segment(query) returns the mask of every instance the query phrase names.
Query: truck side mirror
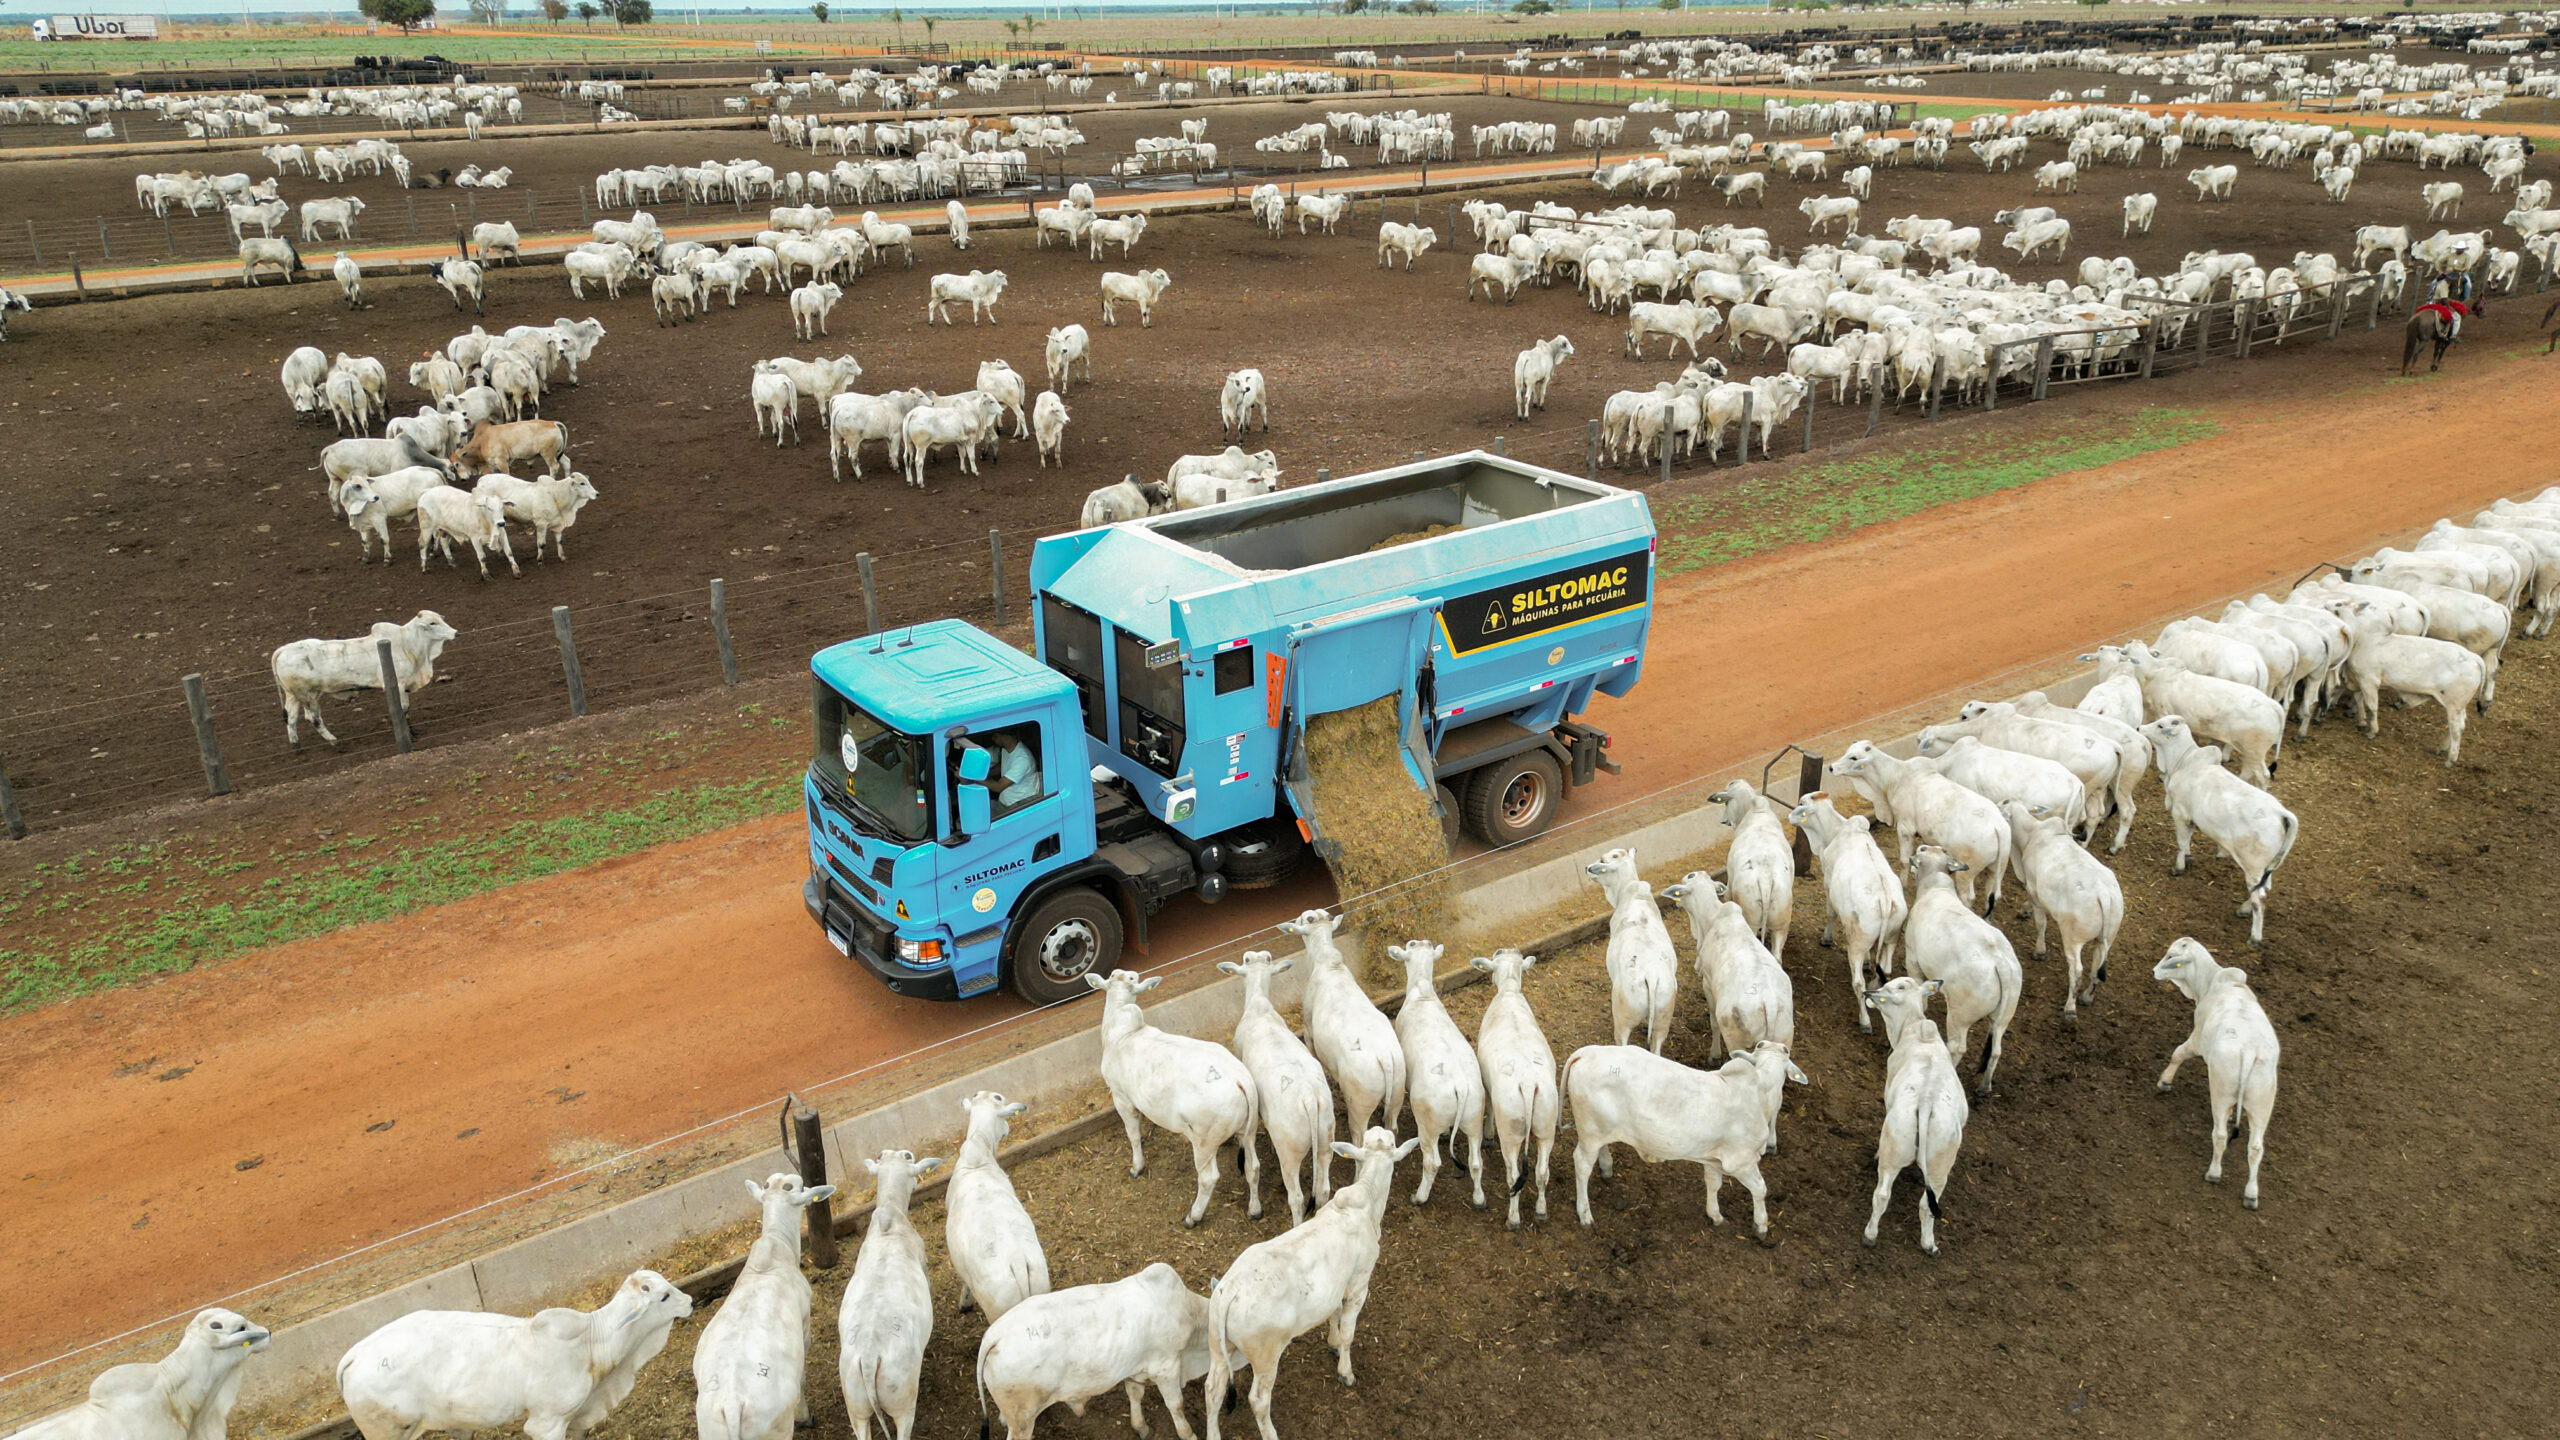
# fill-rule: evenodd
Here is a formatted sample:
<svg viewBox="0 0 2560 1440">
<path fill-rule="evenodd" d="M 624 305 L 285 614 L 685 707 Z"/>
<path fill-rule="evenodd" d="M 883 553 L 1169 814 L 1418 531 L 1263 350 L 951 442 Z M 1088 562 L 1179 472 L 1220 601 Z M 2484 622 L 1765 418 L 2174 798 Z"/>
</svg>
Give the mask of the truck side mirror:
<svg viewBox="0 0 2560 1440">
<path fill-rule="evenodd" d="M 991 794 L 985 783 L 964 779 L 956 789 L 960 831 L 965 835 L 976 835 L 984 832 L 991 827 Z"/>
<path fill-rule="evenodd" d="M 993 773 L 993 755 L 987 750 L 971 742 L 963 742 L 958 767 L 959 780 L 969 784 L 983 785 Z"/>
</svg>

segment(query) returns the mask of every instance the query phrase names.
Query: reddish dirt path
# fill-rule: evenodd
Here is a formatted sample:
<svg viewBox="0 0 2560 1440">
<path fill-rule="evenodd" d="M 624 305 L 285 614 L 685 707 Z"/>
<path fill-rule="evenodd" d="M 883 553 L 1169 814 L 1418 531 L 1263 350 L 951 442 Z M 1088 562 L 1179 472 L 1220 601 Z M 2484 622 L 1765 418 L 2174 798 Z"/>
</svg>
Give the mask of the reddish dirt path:
<svg viewBox="0 0 2560 1440">
<path fill-rule="evenodd" d="M 0 1202 L 12 1218 L 0 1254 L 22 1300 L 0 1336 L 0 1373 L 501 1195 L 562 1167 L 550 1155 L 562 1142 L 659 1138 L 1011 1013 L 896 1000 L 833 954 L 800 914 L 801 843 L 795 817 L 782 817 L 434 912 L 272 951 L 235 964 L 23 1015 L 0 1025 L 0 1112 L 24 1169 Z M 2068 650 L 2248 587 L 2283 583 L 2307 566 L 2550 478 L 2537 434 L 2513 419 L 2537 412 L 2547 371 L 2516 362 L 2420 385 L 2373 387 L 2338 406 L 2232 405 L 2218 438 L 1706 573 L 1665 588 L 1645 686 L 1600 714 L 1648 791 Z M 1322 893 L 1317 881 L 1247 906 L 1175 912 L 1160 935 L 1159 962 L 1264 922 Z"/>
</svg>

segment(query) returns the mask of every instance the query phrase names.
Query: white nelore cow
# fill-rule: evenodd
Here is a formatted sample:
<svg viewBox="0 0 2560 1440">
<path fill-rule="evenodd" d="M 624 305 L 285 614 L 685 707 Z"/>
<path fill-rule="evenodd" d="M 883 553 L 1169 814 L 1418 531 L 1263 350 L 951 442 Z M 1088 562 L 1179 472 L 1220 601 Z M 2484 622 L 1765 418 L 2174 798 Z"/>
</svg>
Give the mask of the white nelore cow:
<svg viewBox="0 0 2560 1440">
<path fill-rule="evenodd" d="M 1941 991 L 1939 983 L 1902 976 L 1860 998 L 1882 1017 L 1891 1046 L 1884 1089 L 1884 1118 L 1879 1137 L 1876 1186 L 1863 1242 L 1872 1249 L 1900 1171 L 1918 1165 L 1922 1186 L 1919 1213 L 1921 1250 L 1934 1256 L 1938 1251 L 1935 1229 L 1943 1193 L 1962 1142 L 1969 1106 L 1947 1045 L 1925 1011 L 1927 998 Z"/>
<path fill-rule="evenodd" d="M 1775 960 L 1781 960 L 1791 927 L 1795 876 L 1793 848 L 1782 820 L 1783 811 L 1746 781 L 1737 778 L 1708 799 L 1723 807 L 1722 823 L 1732 832 L 1726 854 L 1726 891 Z"/>
<path fill-rule="evenodd" d="M 639 1371 L 665 1347 L 672 1325 L 692 1313 L 691 1297 L 660 1275 L 644 1268 L 631 1274 L 605 1304 L 590 1312 L 553 1307 L 528 1318 L 481 1312 L 417 1311 L 393 1320 L 350 1347 L 335 1369 L 340 1393 L 365 1440 L 412 1440 L 425 1433 L 523 1428 L 530 1440 L 580 1440 L 630 1394 Z"/>
<path fill-rule="evenodd" d="M 2200 746 L 2187 719 L 2173 712 L 2140 728 L 2153 746 L 2178 846 L 2172 873 L 2183 874 L 2188 866 L 2192 832 L 2200 828 L 2240 869 L 2247 886 L 2241 911 L 2250 917 L 2252 947 L 2262 944 L 2266 897 L 2276 870 L 2282 866 L 2298 838 L 2298 819 L 2272 795 L 2223 769 L 2221 746 Z"/>
<path fill-rule="evenodd" d="M 1172 493 L 1174 510 L 1187 510 L 1255 496 L 1279 489 L 1281 471 L 1274 452 L 1266 450 L 1248 454 L 1233 445 L 1217 456 L 1184 455 L 1169 467 L 1165 483 Z"/>
<path fill-rule="evenodd" d="M 1415 1205 L 1427 1203 L 1438 1173 L 1443 1138 L 1453 1156 L 1461 1158 L 1472 1184 L 1472 1204 L 1481 1210 L 1486 1204 L 1482 1180 L 1481 1137 L 1485 1111 L 1485 1095 L 1481 1068 L 1471 1047 L 1436 992 L 1436 967 L 1445 947 L 1420 939 L 1387 948 L 1387 957 L 1404 965 L 1406 980 L 1403 1003 L 1393 1022 L 1404 1056 L 1416 1133 L 1427 1139 L 1421 1177 L 1413 1198 Z"/>
<path fill-rule="evenodd" d="M 953 324 L 947 307 L 954 301 L 965 301 L 971 308 L 973 326 L 980 322 L 981 313 L 989 324 L 996 323 L 995 308 L 1007 283 L 1005 272 L 972 270 L 965 275 L 944 273 L 931 276 L 927 312 L 929 325 L 937 316 L 944 325 Z"/>
<path fill-rule="evenodd" d="M 1561 1101 L 1556 1062 L 1522 990 L 1522 975 L 1537 963 L 1537 957 L 1504 947 L 1490 958 L 1478 957 L 1471 962 L 1474 969 L 1489 976 L 1495 991 L 1480 1020 L 1477 1051 L 1498 1148 L 1504 1161 L 1509 1205 L 1506 1227 L 1517 1230 L 1521 1223 L 1519 1196 L 1534 1169 L 1537 1185 L 1535 1216 L 1543 1222 L 1547 1213 L 1547 1183 Z M 1537 1146 L 1533 1163 L 1530 1146 Z"/>
<path fill-rule="evenodd" d="M 1244 1249 L 1214 1286 L 1209 1302 L 1210 1352 L 1204 1398 L 1210 1440 L 1220 1440 L 1219 1416 L 1241 1356 L 1254 1369 L 1249 1399 L 1264 1440 L 1276 1440 L 1271 1405 L 1282 1355 L 1291 1340 L 1323 1323 L 1337 1358 L 1337 1374 L 1346 1386 L 1354 1382 L 1351 1348 L 1379 1252 L 1380 1226 L 1390 1193 L 1394 1164 L 1424 1143 L 1418 1136 L 1397 1144 L 1388 1129 L 1372 1127 L 1358 1146 L 1336 1141 L 1333 1151 L 1356 1162 L 1356 1176 L 1305 1224 Z"/>
<path fill-rule="evenodd" d="M 922 1237 L 911 1221 L 910 1208 L 916 1180 L 942 1166 L 939 1157 L 916 1158 L 910 1150 L 884 1149 L 878 1158 L 862 1162 L 877 1184 L 871 1217 L 839 1310 L 839 1374 L 856 1440 L 868 1440 L 868 1426 L 876 1419 L 891 1440 L 910 1434 L 919 1397 L 922 1367 L 933 1324 L 933 1304 Z"/>
<path fill-rule="evenodd" d="M 1611 987 L 1611 1027 L 1614 1043 L 1623 1045 L 1639 1023 L 1646 1028 L 1647 1048 L 1658 1055 L 1670 1032 L 1678 988 L 1676 951 L 1649 884 L 1640 877 L 1634 849 L 1617 847 L 1586 867 L 1586 873 L 1600 885 L 1611 910 L 1605 964 Z"/>
<path fill-rule="evenodd" d="M 1334 938 L 1340 921 L 1327 910 L 1311 909 L 1277 926 L 1281 931 L 1301 938 L 1309 964 L 1301 1007 L 1307 1041 L 1342 1093 L 1346 1120 L 1352 1133 L 1366 1132 L 1373 1110 L 1392 1133 L 1404 1107 L 1408 1078 L 1401 1044 L 1393 1025 L 1369 997 Z"/>
<path fill-rule="evenodd" d="M 1694 968 L 1711 1017 L 1707 1061 L 1744 1053 L 1765 1039 L 1792 1046 L 1796 1018 L 1791 980 L 1754 931 L 1742 907 L 1727 897 L 1725 887 L 1704 872 L 1691 872 L 1663 893 L 1687 911 L 1695 948 Z"/>
<path fill-rule="evenodd" d="M 289 745 L 298 749 L 298 723 L 308 718 L 323 739 L 334 746 L 340 742 L 327 728 L 320 709 L 321 699 L 383 688 L 377 642 L 388 639 L 404 700 L 433 680 L 435 663 L 443 647 L 459 633 L 433 610 L 421 610 L 406 624 L 377 623 L 366 637 L 337 640 L 312 638 L 291 642 L 271 652 L 270 665 L 284 711 Z"/>
<path fill-rule="evenodd" d="M 1332 1092 L 1323 1067 L 1280 1014 L 1271 998 L 1271 979 L 1295 962 L 1275 961 L 1269 951 L 1246 951 L 1239 962 L 1219 962 L 1218 970 L 1244 980 L 1245 994 L 1234 1034 L 1234 1049 L 1251 1075 L 1257 1095 L 1259 1122 L 1278 1160 L 1293 1225 L 1304 1222 L 1308 1190 L 1301 1182 L 1301 1171 L 1312 1162 L 1312 1189 L 1318 1207 L 1330 1200 L 1332 1189 L 1329 1161 L 1335 1121 Z"/>
<path fill-rule="evenodd" d="M 1229 373 L 1225 378 L 1220 399 L 1223 438 L 1242 439 L 1249 425 L 1258 417 L 1265 434 L 1269 429 L 1267 383 L 1259 368 L 1246 368 Z"/>
<path fill-rule="evenodd" d="M 1134 304 L 1139 311 L 1142 328 L 1151 328 L 1152 307 L 1158 303 L 1171 282 L 1168 272 L 1160 268 L 1131 273 L 1105 270 L 1099 279 L 1104 322 L 1108 326 L 1116 326 L 1117 305 Z"/>
<path fill-rule="evenodd" d="M 1075 1287 L 1035 1297 L 988 1327 L 979 1346 L 976 1373 L 982 1417 L 989 1399 L 1007 1426 L 1007 1440 L 1030 1440 L 1040 1413 L 1061 1403 L 1081 1414 L 1087 1401 L 1116 1389 L 1126 1390 L 1134 1426 L 1143 1426 L 1144 1388 L 1152 1384 L 1173 1418 L 1177 1434 L 1190 1436 L 1182 1402 L 1185 1385 L 1210 1373 L 1210 1301 L 1187 1289 L 1173 1267 L 1160 1261 L 1121 1281 Z M 1230 1367 L 1243 1363 L 1240 1351 L 1229 1356 Z"/>
<path fill-rule="evenodd" d="M 1132 475 L 1117 483 L 1090 491 L 1080 514 L 1080 528 L 1091 528 L 1168 512 L 1173 506 L 1172 485 L 1153 482 L 1137 482 Z"/>
<path fill-rule="evenodd" d="M 105 1370 L 91 1383 L 85 1402 L 17 1431 L 11 1440 L 222 1440 L 248 1357 L 267 1348 L 270 1332 L 230 1310 L 208 1307 L 190 1320 L 176 1348 L 156 1362 L 118 1365 Z"/>
<path fill-rule="evenodd" d="M 1923 759 L 1901 760 L 1862 740 L 1851 743 L 1833 767 L 1876 807 L 1880 819 L 1896 828 L 1901 861 L 1908 871 L 1915 846 L 1923 841 L 1938 845 L 1966 868 L 1957 872 L 1989 881 L 1991 903 L 1997 906 L 2009 857 L 2011 836 L 1994 802 L 1937 772 L 1934 762 Z M 1976 902 L 1974 879 L 1958 880 L 1956 890 L 1969 906 Z"/>
<path fill-rule="evenodd" d="M 1837 926 L 1841 948 L 1845 951 L 1862 1032 L 1873 1028 L 1866 997 L 1867 960 L 1875 958 L 1879 974 L 1889 974 L 1908 910 L 1901 883 L 1871 835 L 1868 815 L 1842 817 L 1828 794 L 1818 791 L 1804 797 L 1789 814 L 1820 862 L 1824 899 L 1824 939 L 1830 938 Z"/>
<path fill-rule="evenodd" d="M 2033 909 L 2036 928 L 2033 954 L 2040 960 L 2045 957 L 2048 921 L 2058 926 L 2067 969 L 2064 1019 L 2076 1019 L 2079 1004 L 2092 1003 L 2125 912 L 2121 886 L 2113 871 L 2070 838 L 2070 827 L 2062 818 L 2012 799 L 2002 806 L 2013 836 L 2013 865 Z M 2085 992 L 2082 985 L 2085 947 L 2094 942 L 2096 950 L 2089 959 Z"/>
<path fill-rule="evenodd" d="M 1538 342 L 1520 352 L 1515 361 L 1514 374 L 1515 407 L 1519 420 L 1529 420 L 1531 408 L 1544 408 L 1551 379 L 1560 363 L 1576 353 L 1569 337 L 1559 335 L 1548 340 Z"/>
<path fill-rule="evenodd" d="M 2172 985 L 2194 1002 L 2194 1024 L 2188 1036 L 2176 1047 L 2156 1086 L 2163 1093 L 2170 1091 L 2178 1071 L 2187 1060 L 2202 1055 L 2207 1067 L 2210 1105 L 2211 1159 L 2205 1179 L 2220 1184 L 2227 1140 L 2245 1119 L 2249 1128 L 2248 1176 L 2243 1192 L 2244 1208 L 2258 1209 L 2260 1164 L 2278 1085 L 2280 1043 L 2243 970 L 2219 965 L 2201 943 L 2183 936 L 2173 942 L 2153 972 L 2154 978 Z"/>
<path fill-rule="evenodd" d="M 993 1321 L 1030 1296 L 1046 1293 L 1049 1287 L 1047 1260 L 1037 1232 L 997 1156 L 1009 1129 L 1008 1121 L 1028 1108 L 993 1091 L 980 1091 L 963 1100 L 968 1128 L 945 1193 L 946 1247 L 962 1287 L 960 1309 L 976 1304 Z"/>
<path fill-rule="evenodd" d="M 1625 1143 L 1646 1160 L 1700 1162 L 1705 1172 L 1705 1203 L 1711 1223 L 1722 1225 L 1718 1191 L 1727 1175 L 1741 1182 L 1752 1197 L 1755 1235 L 1766 1238 L 1769 1226 L 1760 1156 L 1775 1147 L 1775 1121 L 1786 1082 L 1810 1083 L 1779 1041 L 1767 1040 L 1732 1056 L 1718 1071 L 1700 1071 L 1630 1045 L 1584 1046 L 1566 1059 L 1562 1079 L 1574 1118 L 1577 1217 L 1585 1228 L 1594 1224 L 1588 1189 L 1595 1167 L 1605 1180 L 1613 1174 L 1611 1146 Z"/>
<path fill-rule="evenodd" d="M 1131 1144 L 1131 1176 L 1144 1173 L 1142 1130 L 1147 1121 L 1182 1135 L 1191 1143 L 1198 1186 L 1184 1225 L 1197 1226 L 1204 1217 L 1216 1186 L 1220 1148 L 1231 1143 L 1239 1145 L 1248 1193 L 1248 1217 L 1261 1216 L 1259 1158 L 1253 1138 L 1258 1125 L 1258 1097 L 1249 1073 L 1231 1051 L 1215 1042 L 1167 1032 L 1146 1022 L 1137 997 L 1161 983 L 1161 977 L 1142 978 L 1133 971 L 1116 970 L 1108 977 L 1087 973 L 1087 987 L 1105 992 L 1100 1070 Z"/>
<path fill-rule="evenodd" d="M 807 1418 L 809 1410 L 804 1385 L 813 1291 L 799 1263 L 804 1210 L 834 1194 L 834 1185 L 808 1186 L 797 1173 L 775 1172 L 764 1185 L 744 1182 L 761 1210 L 761 1228 L 728 1295 L 700 1333 L 693 1358 L 697 1433 L 701 1440 L 789 1440 L 795 1421 Z"/>
</svg>

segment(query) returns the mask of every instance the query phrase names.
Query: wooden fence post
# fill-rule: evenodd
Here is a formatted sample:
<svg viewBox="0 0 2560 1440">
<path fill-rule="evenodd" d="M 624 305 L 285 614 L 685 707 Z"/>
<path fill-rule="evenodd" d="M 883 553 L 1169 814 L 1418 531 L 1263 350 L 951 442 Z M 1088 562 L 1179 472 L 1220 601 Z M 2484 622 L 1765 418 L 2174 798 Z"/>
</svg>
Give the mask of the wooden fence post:
<svg viewBox="0 0 2560 1440">
<path fill-rule="evenodd" d="M 2002 353 L 2008 347 L 2006 341 L 1990 345 L 1986 365 L 1987 378 L 1984 405 L 1985 412 L 1996 411 L 1998 386 L 2001 372 L 2000 361 Z"/>
<path fill-rule="evenodd" d="M 1008 623 L 1004 583 L 1004 566 L 1001 530 L 990 528 L 989 537 L 991 559 L 992 593 L 996 622 L 1000 625 Z"/>
<path fill-rule="evenodd" d="M 2347 297 L 2341 286 L 2341 282 L 2333 280 L 2329 285 L 2331 303 L 2329 320 L 2326 331 L 2326 338 L 2334 340 L 2341 331 Z"/>
<path fill-rule="evenodd" d="M 1933 423 L 1939 418 L 1946 371 L 1946 356 L 1942 352 L 1934 357 L 1927 398 L 1926 419 Z"/>
<path fill-rule="evenodd" d="M 2053 337 L 2048 335 L 2039 340 L 2036 353 L 2033 399 L 2039 402 L 2047 399 L 2055 347 Z"/>
<path fill-rule="evenodd" d="M 1876 434 L 1880 426 L 1885 386 L 1884 367 L 1878 366 L 1870 375 L 1870 411 L 1865 435 L 1871 437 Z"/>
<path fill-rule="evenodd" d="M 1800 767 L 1797 797 L 1798 801 L 1821 790 L 1825 758 L 1818 755 L 1800 752 Z M 1803 829 L 1799 828 L 1795 837 L 1796 862 L 1799 874 L 1811 874 L 1812 856 L 1809 837 Z"/>
<path fill-rule="evenodd" d="M 209 795 L 220 796 L 229 793 L 231 786 L 221 754 L 207 699 L 202 674 L 194 673 L 182 677 L 182 686 L 198 746 Z"/>
<path fill-rule="evenodd" d="M 551 614 L 565 678 L 569 692 L 570 704 L 573 717 L 584 717 L 588 712 L 586 691 L 573 637 L 569 608 L 564 605 L 552 607 Z"/>
<path fill-rule="evenodd" d="M 873 571 L 872 558 L 868 552 L 860 552 L 856 557 L 865 615 L 865 635 L 878 635 L 881 630 Z M 1134 475 L 1126 477 L 1134 482 Z"/>
<path fill-rule="evenodd" d="M 404 754 L 412 752 L 414 740 L 391 644 L 388 639 L 377 639 L 376 646 L 378 664 L 397 753 Z"/>
<path fill-rule="evenodd" d="M 1818 394 L 1809 393 L 1802 407 L 1803 411 L 1802 443 L 1800 453 L 1810 451 L 1813 442 L 1815 413 L 1818 406 Z"/>
<path fill-rule="evenodd" d="M 2153 379 L 2157 351 L 2159 322 L 2156 314 L 2144 328 L 2144 340 L 2140 365 L 2140 377 L 2145 380 Z"/>
<path fill-rule="evenodd" d="M 2196 350 L 2196 366 L 2201 367 L 2209 360 L 2211 319 L 2216 307 L 2209 302 L 2198 307 L 2196 311 L 2198 340 Z"/>
<path fill-rule="evenodd" d="M 738 683 L 738 669 L 726 612 L 725 580 L 714 577 L 710 582 L 710 617 L 725 685 L 733 687 Z"/>
<path fill-rule="evenodd" d="M 1599 449 L 1599 435 L 1600 423 L 1596 418 L 1588 422 L 1586 448 L 1586 478 L 1596 481 Z"/>
<path fill-rule="evenodd" d="M 811 1189 L 828 1183 L 822 1125 L 817 1111 L 794 1094 L 787 1098 L 788 1132 L 800 1177 Z M 805 1219 L 806 1239 L 812 1263 L 822 1270 L 835 1268 L 840 1262 L 830 1196 L 806 1206 Z"/>
<path fill-rule="evenodd" d="M 2255 296 L 2241 300 L 2237 323 L 2237 340 L 2236 353 L 2239 358 L 2247 358 L 2251 352 L 2253 335 L 2257 319 L 2257 302 Z"/>
<path fill-rule="evenodd" d="M 2380 303 L 2382 292 L 2378 281 L 2371 289 L 2366 320 L 2366 328 L 2371 331 L 2377 328 Z"/>
<path fill-rule="evenodd" d="M 1501 456 L 1507 454 L 1506 437 L 1498 434 L 1492 439 L 1491 450 L 1494 455 Z"/>
</svg>

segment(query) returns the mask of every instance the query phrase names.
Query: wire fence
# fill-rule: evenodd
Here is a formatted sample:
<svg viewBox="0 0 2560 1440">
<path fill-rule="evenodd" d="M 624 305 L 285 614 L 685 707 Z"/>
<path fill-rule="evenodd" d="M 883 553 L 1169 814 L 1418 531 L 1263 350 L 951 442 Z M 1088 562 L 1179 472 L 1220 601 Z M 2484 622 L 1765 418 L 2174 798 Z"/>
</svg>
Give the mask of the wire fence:
<svg viewBox="0 0 2560 1440">
<path fill-rule="evenodd" d="M 477 627 L 455 641 L 408 709 L 413 743 L 445 745 L 795 671 L 816 649 L 859 634 L 950 615 L 1001 625 L 1019 620 L 1028 596 L 1028 564 L 1036 533 L 994 533 L 727 583 L 707 578 L 691 587 Z M 1751 417 L 1696 448 L 1613 449 L 1597 423 L 1487 433 L 1480 443 L 1550 468 L 1636 486 L 1924 429 L 1956 409 L 2035 403 L 2068 386 L 2151 379 L 2212 365 L 2247 361 L 2378 326 L 2391 308 L 2374 275 L 2358 273 L 2276 297 L 2229 297 L 2193 305 L 2134 298 L 2147 319 L 1991 343 L 1981 379 L 1949 378 L 1942 361 L 1920 375 L 1887 366 L 1848 385 L 1822 380 L 1790 415 Z M 262 664 L 170 677 L 159 686 L 0 717 L 0 772 L 12 833 L 92 819 L 140 805 L 314 775 L 391 754 L 399 747 L 386 698 L 375 691 L 329 705 L 335 748 L 306 734 L 298 751 L 286 743 L 274 681 Z M 1450 237 L 1467 234 L 1453 199 L 1414 193 L 1355 196 L 1346 225 L 1406 217 L 1447 223 Z M 539 225 L 568 218 L 567 203 L 501 193 L 495 202 Z M 470 205 L 410 224 L 441 235 L 475 217 Z M 1239 183 L 1226 202 L 1240 212 L 1247 199 Z"/>
</svg>

